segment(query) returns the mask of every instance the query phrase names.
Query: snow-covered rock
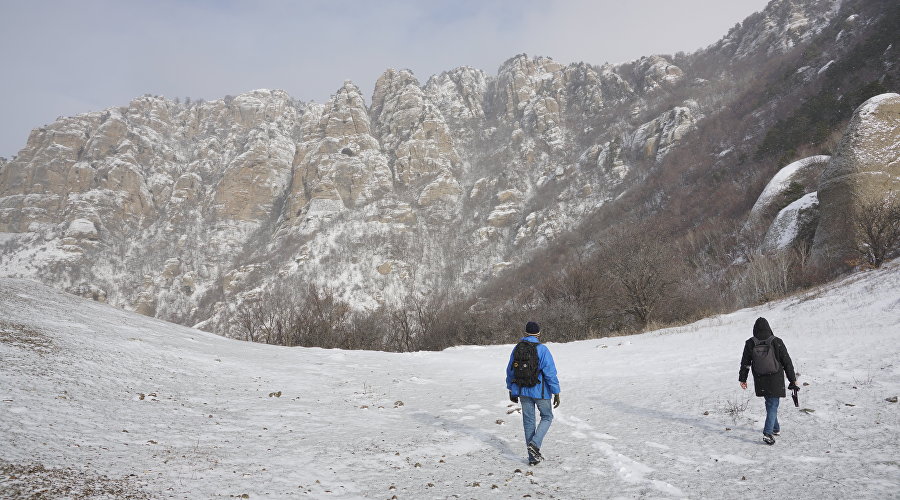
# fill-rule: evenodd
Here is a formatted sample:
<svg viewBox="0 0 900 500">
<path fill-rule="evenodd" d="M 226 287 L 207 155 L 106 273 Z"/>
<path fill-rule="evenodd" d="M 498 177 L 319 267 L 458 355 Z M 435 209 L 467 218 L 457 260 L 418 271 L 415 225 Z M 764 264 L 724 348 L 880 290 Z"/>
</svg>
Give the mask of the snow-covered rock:
<svg viewBox="0 0 900 500">
<path fill-rule="evenodd" d="M 818 202 L 817 193 L 813 192 L 805 195 L 791 203 L 780 211 L 768 229 L 762 247 L 763 252 L 775 252 L 801 245 L 812 245 L 812 238 L 819 220 Z"/>
<path fill-rule="evenodd" d="M 818 264 L 839 265 L 853 254 L 857 242 L 852 220 L 860 204 L 882 199 L 890 193 L 900 192 L 900 96 L 894 92 L 873 97 L 858 107 L 833 157 L 822 174 L 818 191 L 821 217 L 816 233 L 813 251 L 813 258 Z"/>
<path fill-rule="evenodd" d="M 827 155 L 817 155 L 792 162 L 778 171 L 772 178 L 761 193 L 750 212 L 747 224 L 754 225 L 765 221 L 774 215 L 773 210 L 782 208 L 785 204 L 783 198 L 789 191 L 792 185 L 799 187 L 802 192 L 796 193 L 797 197 L 817 190 L 819 177 L 831 158 Z"/>
<path fill-rule="evenodd" d="M 98 235 L 98 231 L 96 226 L 92 221 L 85 219 L 75 219 L 70 223 L 66 232 L 66 236 L 78 239 L 97 239 Z"/>
<path fill-rule="evenodd" d="M 763 11 L 755 13 L 737 25 L 721 40 L 710 46 L 707 50 L 716 50 L 730 55 L 735 61 L 763 53 L 769 57 L 785 53 L 795 47 L 808 41 L 823 30 L 834 18 L 842 4 L 841 0 L 773 0 Z"/>
<path fill-rule="evenodd" d="M 662 88 L 672 87 L 683 79 L 684 75 L 682 70 L 665 57 L 657 55 L 641 58 L 634 67 L 634 74 L 639 86 L 644 92 L 650 92 Z"/>
<path fill-rule="evenodd" d="M 678 106 L 662 114 L 655 119 L 640 126 L 626 141 L 626 145 L 630 147 L 639 158 L 649 159 L 658 162 L 693 128 L 702 115 L 698 110 L 697 102 L 689 101 L 683 106 Z"/>
</svg>

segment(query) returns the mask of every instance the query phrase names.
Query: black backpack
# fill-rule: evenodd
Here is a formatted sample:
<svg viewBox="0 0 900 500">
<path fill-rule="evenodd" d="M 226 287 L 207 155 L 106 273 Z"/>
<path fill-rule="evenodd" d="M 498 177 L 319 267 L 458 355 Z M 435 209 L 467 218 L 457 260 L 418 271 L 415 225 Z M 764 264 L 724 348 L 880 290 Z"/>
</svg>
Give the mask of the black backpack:
<svg viewBox="0 0 900 500">
<path fill-rule="evenodd" d="M 777 357 L 774 343 L 775 337 L 774 335 L 765 340 L 760 340 L 753 337 L 754 346 L 752 350 L 752 360 L 751 367 L 755 375 L 760 376 L 775 374 L 782 370 L 782 366 Z"/>
<path fill-rule="evenodd" d="M 537 344 L 523 340 L 518 343 L 514 349 L 513 354 L 512 368 L 513 374 L 513 382 L 520 387 L 532 387 L 538 384 L 539 380 L 539 360 L 537 352 Z"/>
</svg>

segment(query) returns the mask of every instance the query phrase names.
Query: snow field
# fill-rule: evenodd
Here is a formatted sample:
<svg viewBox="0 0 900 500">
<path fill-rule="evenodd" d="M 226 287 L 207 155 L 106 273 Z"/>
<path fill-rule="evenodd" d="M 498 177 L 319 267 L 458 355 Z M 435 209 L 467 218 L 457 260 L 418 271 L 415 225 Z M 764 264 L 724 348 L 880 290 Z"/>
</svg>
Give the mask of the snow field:
<svg viewBox="0 0 900 500">
<path fill-rule="evenodd" d="M 226 498 L 247 494 L 251 498 L 524 498 L 720 498 L 746 496 L 797 498 L 896 498 L 900 484 L 898 404 L 885 400 L 900 394 L 900 262 L 879 270 L 852 275 L 840 282 L 784 301 L 646 334 L 562 344 L 552 343 L 552 325 L 544 325 L 545 338 L 558 366 L 563 398 L 542 450 L 547 460 L 534 468 L 526 466 L 520 412 L 507 398 L 503 372 L 519 326 L 510 326 L 510 345 L 402 354 L 279 347 L 245 343 L 148 318 L 55 291 L 30 281 L 0 279 L 0 464 L 33 464 L 125 481 L 157 498 Z M 774 447 L 761 444 L 763 401 L 737 386 L 741 348 L 757 316 L 766 317 L 791 354 L 803 385 L 799 410 L 786 398 L 778 411 L 783 431 Z M 27 491 L 28 481 L 0 473 L 0 491 Z"/>
</svg>

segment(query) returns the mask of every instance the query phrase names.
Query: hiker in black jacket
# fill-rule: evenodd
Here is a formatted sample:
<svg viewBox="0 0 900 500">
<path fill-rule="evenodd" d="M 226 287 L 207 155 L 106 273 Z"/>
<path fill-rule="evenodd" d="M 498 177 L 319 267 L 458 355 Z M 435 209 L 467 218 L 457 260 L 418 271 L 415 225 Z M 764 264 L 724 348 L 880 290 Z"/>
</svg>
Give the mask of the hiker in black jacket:
<svg viewBox="0 0 900 500">
<path fill-rule="evenodd" d="M 781 434 L 777 414 L 780 398 L 787 397 L 784 382 L 785 375 L 790 382 L 789 389 L 799 389 L 796 384 L 797 379 L 791 359 L 782 340 L 774 335 L 766 319 L 759 317 L 753 327 L 753 336 L 745 342 L 739 374 L 740 387 L 746 390 L 748 373 L 752 369 L 756 396 L 765 398 L 766 416 L 763 433 L 763 441 L 772 446 L 775 442 L 774 436 Z"/>
</svg>

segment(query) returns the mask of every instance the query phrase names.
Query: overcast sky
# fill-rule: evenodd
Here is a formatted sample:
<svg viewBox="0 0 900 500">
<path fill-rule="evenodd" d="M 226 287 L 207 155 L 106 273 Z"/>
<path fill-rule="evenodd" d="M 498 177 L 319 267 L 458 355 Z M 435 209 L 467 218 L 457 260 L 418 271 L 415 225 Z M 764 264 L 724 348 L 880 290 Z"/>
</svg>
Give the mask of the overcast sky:
<svg viewBox="0 0 900 500">
<path fill-rule="evenodd" d="M 215 99 L 259 88 L 284 89 L 296 99 L 325 102 L 348 78 L 359 86 L 368 100 L 377 79 L 386 68 L 410 68 L 423 84 L 431 75 L 460 66 L 474 66 L 493 76 L 502 62 L 517 54 L 548 56 L 560 62 L 618 63 L 653 54 L 695 51 L 721 38 L 730 27 L 766 5 L 766 0 L 349 0 L 318 1 L 166 0 L 0 0 L 0 155 L 9 158 L 24 146 L 30 130 L 66 116 L 123 105 L 142 94 Z"/>
</svg>

